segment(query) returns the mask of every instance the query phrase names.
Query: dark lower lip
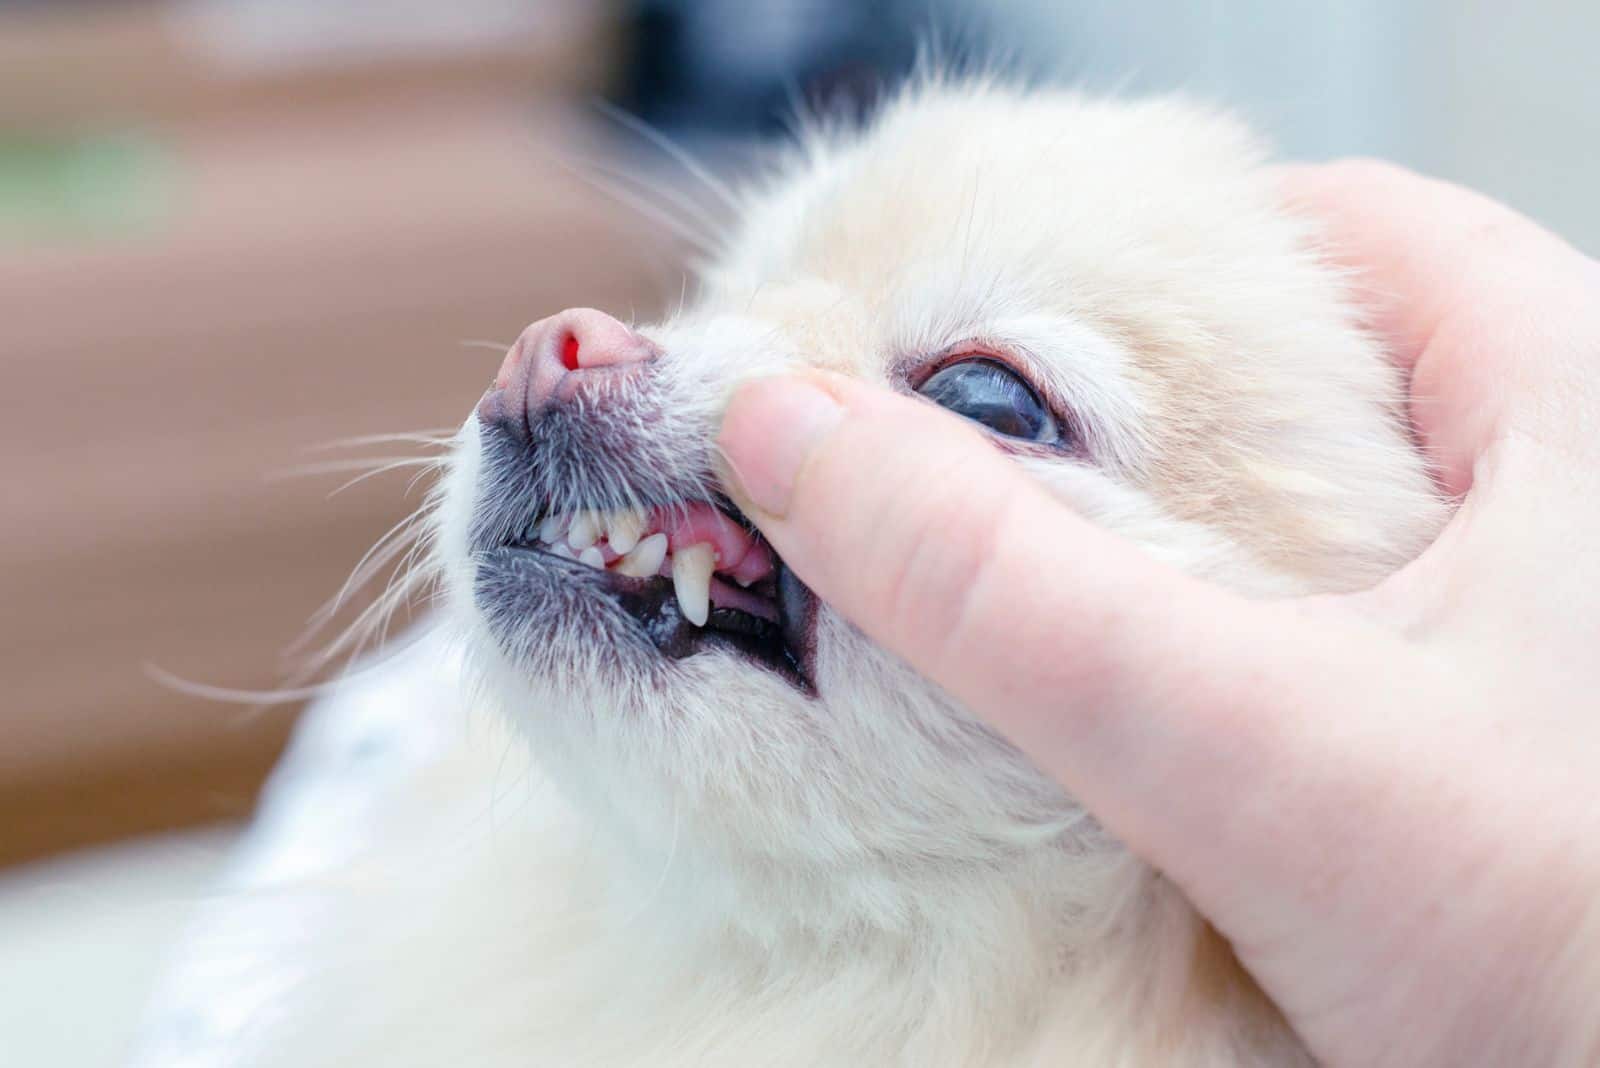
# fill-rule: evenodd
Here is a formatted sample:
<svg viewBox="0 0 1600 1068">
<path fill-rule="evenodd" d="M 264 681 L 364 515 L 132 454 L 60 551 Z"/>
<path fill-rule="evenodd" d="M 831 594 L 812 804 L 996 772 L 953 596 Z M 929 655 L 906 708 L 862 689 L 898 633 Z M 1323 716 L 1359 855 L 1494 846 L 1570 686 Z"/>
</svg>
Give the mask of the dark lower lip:
<svg viewBox="0 0 1600 1068">
<path fill-rule="evenodd" d="M 506 545 L 478 554 L 475 598 L 493 625 L 515 626 L 514 616 L 529 612 L 562 611 L 559 597 L 540 595 L 558 591 L 568 597 L 581 588 L 613 604 L 622 618 L 616 620 L 666 659 L 680 660 L 712 647 L 732 650 L 781 677 L 806 694 L 812 693 L 809 667 L 814 649 L 815 597 L 780 565 L 778 584 L 782 624 L 774 625 L 728 609 L 714 609 L 707 627 L 695 627 L 679 611 L 672 581 L 666 577 L 634 578 L 593 568 L 532 546 Z M 527 604 L 507 604 L 515 590 Z"/>
</svg>

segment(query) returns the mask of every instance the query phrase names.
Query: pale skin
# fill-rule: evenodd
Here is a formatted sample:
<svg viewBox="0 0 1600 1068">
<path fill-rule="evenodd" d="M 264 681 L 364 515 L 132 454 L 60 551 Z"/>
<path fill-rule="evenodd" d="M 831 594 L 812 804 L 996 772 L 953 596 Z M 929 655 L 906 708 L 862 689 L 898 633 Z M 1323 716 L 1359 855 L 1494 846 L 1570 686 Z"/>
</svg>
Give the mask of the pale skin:
<svg viewBox="0 0 1600 1068">
<path fill-rule="evenodd" d="M 1384 165 L 1352 162 L 1284 171 L 1285 199 L 1318 220 L 1373 296 L 1377 327 L 1409 377 L 1411 420 L 1460 509 L 1435 545 L 1370 592 L 1256 603 L 1165 568 L 1049 497 L 968 424 L 925 403 L 844 378 L 816 374 L 754 382 L 734 396 L 720 436 L 744 507 L 788 564 L 835 608 L 999 728 L 1136 851 L 1177 883 L 1218 929 L 1320 1061 L 1334 1065 L 1600 1064 L 1600 265 L 1508 209 L 1465 190 Z M 1036 531 L 1050 531 L 1054 549 L 1041 560 Z"/>
</svg>

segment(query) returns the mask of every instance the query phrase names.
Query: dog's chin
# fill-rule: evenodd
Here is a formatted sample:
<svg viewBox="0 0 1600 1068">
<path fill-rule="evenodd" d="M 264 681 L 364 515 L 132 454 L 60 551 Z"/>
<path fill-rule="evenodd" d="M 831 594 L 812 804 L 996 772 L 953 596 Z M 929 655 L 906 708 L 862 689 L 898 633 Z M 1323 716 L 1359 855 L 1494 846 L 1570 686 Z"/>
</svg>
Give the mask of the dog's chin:
<svg viewBox="0 0 1600 1068">
<path fill-rule="evenodd" d="M 536 565 L 520 559 L 504 565 L 521 590 L 548 581 L 540 608 L 494 626 L 480 609 L 473 656 L 480 691 L 528 744 L 541 774 L 594 833 L 592 845 L 624 872 L 626 885 L 655 886 L 671 873 L 662 895 L 688 894 L 691 911 L 767 931 L 899 928 L 937 913 L 939 894 L 1008 887 L 1042 863 L 1038 850 L 1076 820 L 1076 811 L 1057 786 L 1025 764 L 1003 741 L 961 714 L 946 697 L 831 612 L 818 608 L 812 632 L 815 689 L 805 690 L 734 641 L 707 634 L 681 659 L 662 654 L 618 598 L 593 588 L 601 576 L 554 565 L 539 579 L 524 573 Z"/>
</svg>

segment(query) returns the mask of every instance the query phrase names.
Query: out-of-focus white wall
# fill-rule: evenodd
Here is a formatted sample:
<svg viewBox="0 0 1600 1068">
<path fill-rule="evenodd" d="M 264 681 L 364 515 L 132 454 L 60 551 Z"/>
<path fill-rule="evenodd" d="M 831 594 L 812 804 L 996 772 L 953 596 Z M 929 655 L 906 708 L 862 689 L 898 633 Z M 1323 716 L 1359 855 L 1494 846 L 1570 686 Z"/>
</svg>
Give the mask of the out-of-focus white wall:
<svg viewBox="0 0 1600 1068">
<path fill-rule="evenodd" d="M 1593 253 L 1600 250 L 1600 81 L 1594 74 L 1593 50 L 1600 37 L 1600 4 L 1592 0 L 1539 0 L 1514 6 L 1501 0 L 1346 0 L 1318 4 L 1270 0 L 990 0 L 982 4 L 945 0 L 954 24 L 978 20 L 1002 48 L 1074 84 L 1097 90 L 1152 91 L 1183 90 L 1237 109 L 1268 134 L 1284 156 L 1312 159 L 1355 154 L 1382 156 L 1480 189 L 1521 209 Z"/>
<path fill-rule="evenodd" d="M 1593 254 L 1600 253 L 1600 78 L 1596 77 L 1594 50 L 1600 38 L 1600 4 L 1590 0 L 1538 0 L 1521 6 L 1485 0 L 1429 0 L 1446 34 L 1426 49 L 1432 57 L 1433 111 L 1417 117 L 1419 152 L 1414 158 L 1417 166 L 1484 190 L 1533 215 Z"/>
</svg>

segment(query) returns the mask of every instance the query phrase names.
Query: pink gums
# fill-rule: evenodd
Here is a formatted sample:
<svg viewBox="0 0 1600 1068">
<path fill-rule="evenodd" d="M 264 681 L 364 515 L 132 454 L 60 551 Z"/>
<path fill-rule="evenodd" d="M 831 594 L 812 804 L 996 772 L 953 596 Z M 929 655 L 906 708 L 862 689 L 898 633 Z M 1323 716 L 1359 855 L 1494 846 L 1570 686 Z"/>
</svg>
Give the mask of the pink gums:
<svg viewBox="0 0 1600 1068">
<path fill-rule="evenodd" d="M 737 609 L 762 618 L 776 619 L 772 604 L 764 598 L 746 592 L 745 588 L 772 575 L 775 569 L 774 557 L 768 547 L 715 507 L 701 502 L 662 508 L 651 514 L 640 540 L 662 531 L 668 536 L 669 552 L 658 573 L 669 577 L 672 570 L 672 553 L 696 544 L 708 544 L 713 548 L 717 577 L 711 582 L 711 601 L 717 606 Z M 597 546 L 608 568 L 621 556 L 602 540 Z"/>
<path fill-rule="evenodd" d="M 708 504 L 696 503 L 673 507 L 651 516 L 650 529 L 666 532 L 672 553 L 698 543 L 711 544 L 715 555 L 717 572 L 727 576 L 741 586 L 747 586 L 770 575 L 775 570 L 772 555 L 769 549 L 721 511 Z"/>
</svg>

